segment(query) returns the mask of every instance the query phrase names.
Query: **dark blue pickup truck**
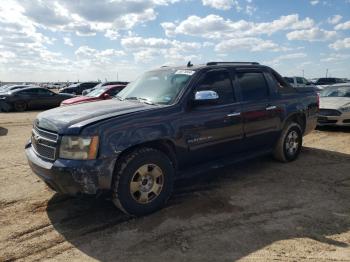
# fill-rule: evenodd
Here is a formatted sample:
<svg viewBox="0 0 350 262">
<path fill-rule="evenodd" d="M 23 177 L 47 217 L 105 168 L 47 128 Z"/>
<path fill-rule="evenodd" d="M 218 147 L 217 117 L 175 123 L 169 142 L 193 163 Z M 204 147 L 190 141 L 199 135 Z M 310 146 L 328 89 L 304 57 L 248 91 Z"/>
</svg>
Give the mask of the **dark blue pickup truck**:
<svg viewBox="0 0 350 262">
<path fill-rule="evenodd" d="M 107 191 L 112 194 L 113 202 L 125 213 L 136 216 L 148 214 L 162 207 L 171 195 L 174 180 L 180 177 L 196 174 L 212 168 L 221 167 L 242 160 L 265 154 L 271 154 L 279 161 L 287 162 L 295 160 L 299 155 L 302 145 L 302 136 L 315 129 L 319 105 L 318 97 L 312 88 L 293 89 L 274 69 L 256 63 L 210 62 L 205 65 L 176 67 L 165 67 L 147 72 L 120 92 L 115 99 L 54 109 L 39 114 L 33 125 L 32 136 L 25 148 L 26 154 L 31 168 L 48 186 L 59 193 L 75 195 L 79 193 L 94 194 Z"/>
</svg>

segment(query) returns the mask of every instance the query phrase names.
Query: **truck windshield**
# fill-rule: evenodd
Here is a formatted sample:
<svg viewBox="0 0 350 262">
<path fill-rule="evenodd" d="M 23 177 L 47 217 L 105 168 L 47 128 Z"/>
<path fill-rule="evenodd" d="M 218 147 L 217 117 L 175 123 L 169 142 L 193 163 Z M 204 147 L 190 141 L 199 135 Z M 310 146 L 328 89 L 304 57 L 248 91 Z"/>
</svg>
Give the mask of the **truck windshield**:
<svg viewBox="0 0 350 262">
<path fill-rule="evenodd" d="M 136 80 L 125 87 L 122 91 L 118 93 L 118 98 L 124 100 L 137 100 L 154 104 L 158 104 L 169 105 L 174 103 L 180 92 L 186 85 L 189 81 L 195 71 L 189 70 L 165 69 L 147 72 L 142 75 Z"/>
</svg>

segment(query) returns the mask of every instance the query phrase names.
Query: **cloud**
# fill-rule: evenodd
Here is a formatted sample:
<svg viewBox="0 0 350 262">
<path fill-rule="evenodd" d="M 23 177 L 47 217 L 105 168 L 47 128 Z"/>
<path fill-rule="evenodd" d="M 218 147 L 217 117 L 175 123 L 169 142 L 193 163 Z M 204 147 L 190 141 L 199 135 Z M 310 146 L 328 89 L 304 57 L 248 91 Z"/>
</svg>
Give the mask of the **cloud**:
<svg viewBox="0 0 350 262">
<path fill-rule="evenodd" d="M 337 50 L 346 49 L 350 49 L 350 36 L 349 38 L 341 39 L 343 40 L 338 40 L 335 42 L 329 45 L 330 48 Z"/>
<path fill-rule="evenodd" d="M 150 62 L 162 56 L 166 59 L 174 62 L 179 61 L 185 59 L 197 57 L 199 55 L 193 54 L 198 52 L 202 46 L 200 43 L 192 42 L 183 42 L 176 40 L 172 40 L 160 38 L 144 38 L 137 36 L 124 37 L 126 38 L 121 39 L 121 43 L 122 47 L 129 51 L 133 53 L 135 61 L 145 63 Z"/>
<path fill-rule="evenodd" d="M 50 51 L 47 46 L 53 44 L 54 39 L 46 36 L 38 32 L 36 23 L 24 15 L 25 9 L 15 1 L 11 0 L 3 2 L 0 6 L 0 35 L 1 40 L 0 51 L 2 55 L 1 61 L 6 67 L 7 72 L 17 71 L 40 70 L 54 66 L 57 68 L 68 61 L 60 53 Z M 9 54 L 15 54 L 15 56 L 9 57 Z"/>
<path fill-rule="evenodd" d="M 273 60 L 264 62 L 265 64 L 269 64 L 274 66 L 278 65 L 283 61 L 287 60 L 291 60 L 303 58 L 307 57 L 307 54 L 305 53 L 289 53 L 291 54 L 287 54 L 278 56 L 275 58 Z"/>
<path fill-rule="evenodd" d="M 240 7 L 239 2 L 236 0 L 202 0 L 203 5 L 205 6 L 209 6 L 216 9 L 223 10 L 228 10 L 234 7 L 235 7 L 237 11 L 241 11 L 242 9 L 242 7 Z"/>
<path fill-rule="evenodd" d="M 320 1 L 318 0 L 314 0 L 310 1 L 310 4 L 314 6 L 315 5 L 319 4 Z"/>
<path fill-rule="evenodd" d="M 338 34 L 334 31 L 328 31 L 323 29 L 315 28 L 310 28 L 312 29 L 302 30 L 298 30 L 287 33 L 287 39 L 290 40 L 300 40 L 313 42 L 314 41 L 324 41 L 329 40 L 337 35 Z"/>
<path fill-rule="evenodd" d="M 332 54 L 330 54 L 325 58 L 323 58 L 319 61 L 326 62 L 338 62 L 346 60 L 350 58 L 350 54 L 330 53 Z"/>
<path fill-rule="evenodd" d="M 64 44 L 69 46 L 73 46 L 72 40 L 68 37 L 63 37 L 64 43 Z"/>
<path fill-rule="evenodd" d="M 162 6 L 172 4 L 179 0 L 116 0 L 112 1 L 108 0 L 101 0 L 97 1 L 93 0 L 75 1 L 68 0 L 52 1 L 30 0 L 17 1 L 23 9 L 23 14 L 34 22 L 38 26 L 55 31 L 74 32 L 79 36 L 93 36 L 100 31 L 108 38 L 115 40 L 119 34 L 119 30 L 130 30 L 135 26 L 156 19 L 157 15 L 155 10 L 158 6 Z"/>
<path fill-rule="evenodd" d="M 333 15 L 333 16 L 328 18 L 327 21 L 329 24 L 333 24 L 334 25 L 340 22 L 343 17 L 340 15 Z"/>
<path fill-rule="evenodd" d="M 110 49 L 101 50 L 97 50 L 88 46 L 81 46 L 75 51 L 75 55 L 79 57 L 80 58 L 87 58 L 95 60 L 103 59 L 105 60 L 109 60 L 113 57 L 118 57 L 126 55 L 124 51 L 120 50 Z"/>
<path fill-rule="evenodd" d="M 211 14 L 205 17 L 200 17 L 193 15 L 178 23 L 166 22 L 161 24 L 167 36 L 172 37 L 180 34 L 196 36 L 215 39 L 226 38 L 243 37 L 261 35 L 270 35 L 279 31 L 294 29 L 294 30 L 311 28 L 314 24 L 314 20 L 307 18 L 300 20 L 298 14 L 295 14 L 284 16 L 270 22 L 265 22 L 259 23 L 249 22 L 245 20 L 233 21 L 229 19 L 225 19 L 220 16 Z"/>
<path fill-rule="evenodd" d="M 334 27 L 335 30 L 349 30 L 350 28 L 350 21 L 345 21 L 347 22 L 341 23 L 339 24 Z"/>
<path fill-rule="evenodd" d="M 215 51 L 223 53 L 224 52 L 229 52 L 233 50 L 248 50 L 253 52 L 260 51 L 280 51 L 284 49 L 279 46 L 279 45 L 269 40 L 264 40 L 260 38 L 255 38 L 251 37 L 249 38 L 245 38 L 235 39 L 225 40 L 221 42 L 215 46 Z"/>
</svg>

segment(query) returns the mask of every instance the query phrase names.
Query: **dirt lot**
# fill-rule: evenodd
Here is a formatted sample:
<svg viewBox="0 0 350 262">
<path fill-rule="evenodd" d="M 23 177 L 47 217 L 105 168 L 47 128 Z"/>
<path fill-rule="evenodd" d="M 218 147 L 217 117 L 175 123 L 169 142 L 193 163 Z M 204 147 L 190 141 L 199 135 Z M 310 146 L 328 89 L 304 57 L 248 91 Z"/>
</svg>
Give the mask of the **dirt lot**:
<svg viewBox="0 0 350 262">
<path fill-rule="evenodd" d="M 23 147 L 30 134 L 31 124 L 37 112 L 19 113 L 0 114 L 0 261 L 24 260 L 29 261 L 43 260 L 76 261 L 90 261 L 94 260 L 111 261 L 269 261 L 350 261 L 350 129 L 327 129 L 317 130 L 305 138 L 305 147 L 298 161 L 287 164 L 282 164 L 265 157 L 206 174 L 194 179 L 180 181 L 176 187 L 176 193 L 166 208 L 152 215 L 143 218 L 129 219 L 116 209 L 109 200 L 91 198 L 77 199 L 59 196 L 50 191 L 41 181 L 32 174 L 26 162 Z"/>
</svg>

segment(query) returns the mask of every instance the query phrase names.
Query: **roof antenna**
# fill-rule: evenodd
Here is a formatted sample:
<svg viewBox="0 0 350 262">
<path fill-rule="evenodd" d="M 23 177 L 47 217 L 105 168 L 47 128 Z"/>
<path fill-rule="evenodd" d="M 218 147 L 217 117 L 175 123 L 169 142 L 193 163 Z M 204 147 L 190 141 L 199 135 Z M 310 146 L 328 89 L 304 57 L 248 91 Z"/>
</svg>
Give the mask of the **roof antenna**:
<svg viewBox="0 0 350 262">
<path fill-rule="evenodd" d="M 187 67 L 192 67 L 193 65 L 190 60 L 187 64 Z"/>
</svg>

